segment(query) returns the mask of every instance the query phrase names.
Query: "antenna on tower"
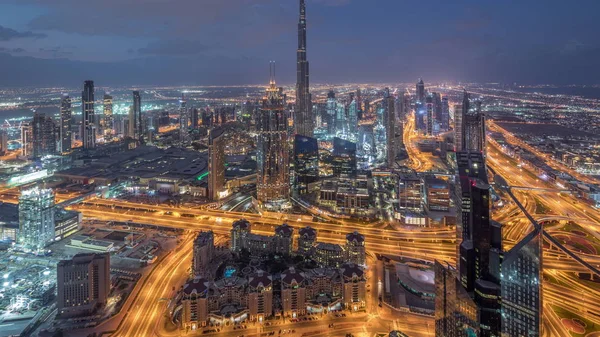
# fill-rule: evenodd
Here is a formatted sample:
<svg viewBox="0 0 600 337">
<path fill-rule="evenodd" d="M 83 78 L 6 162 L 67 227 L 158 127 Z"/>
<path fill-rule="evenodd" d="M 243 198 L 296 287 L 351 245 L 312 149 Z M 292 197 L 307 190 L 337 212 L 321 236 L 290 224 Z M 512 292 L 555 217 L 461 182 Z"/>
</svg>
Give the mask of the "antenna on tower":
<svg viewBox="0 0 600 337">
<path fill-rule="evenodd" d="M 275 73 L 275 62 L 273 61 L 269 61 L 269 65 L 270 79 L 270 83 L 274 83 Z"/>
</svg>

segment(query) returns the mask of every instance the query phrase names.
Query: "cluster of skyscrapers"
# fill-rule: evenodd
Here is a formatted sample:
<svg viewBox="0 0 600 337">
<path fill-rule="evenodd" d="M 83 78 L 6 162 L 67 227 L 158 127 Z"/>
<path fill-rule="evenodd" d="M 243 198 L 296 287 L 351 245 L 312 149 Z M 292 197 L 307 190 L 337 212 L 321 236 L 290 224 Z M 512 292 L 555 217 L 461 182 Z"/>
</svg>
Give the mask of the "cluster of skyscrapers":
<svg viewBox="0 0 600 337">
<path fill-rule="evenodd" d="M 457 227 L 457 240 L 460 244 L 457 249 L 457 268 L 437 262 L 435 267 L 436 283 L 436 336 L 540 336 L 541 330 L 541 239 L 539 230 L 534 231 L 526 237 L 508 252 L 503 252 L 501 224 L 492 221 L 490 217 L 491 201 L 491 192 L 484 155 L 477 147 L 468 151 L 458 151 L 456 155 L 458 181 L 456 185 L 460 218 Z M 468 133 L 468 129 L 463 129 L 462 133 Z"/>
<path fill-rule="evenodd" d="M 424 134 L 431 136 L 435 136 L 450 130 L 450 110 L 447 96 L 442 97 L 440 93 L 434 92 L 426 92 L 424 81 L 421 78 L 416 85 L 415 120 L 417 130 Z"/>
</svg>

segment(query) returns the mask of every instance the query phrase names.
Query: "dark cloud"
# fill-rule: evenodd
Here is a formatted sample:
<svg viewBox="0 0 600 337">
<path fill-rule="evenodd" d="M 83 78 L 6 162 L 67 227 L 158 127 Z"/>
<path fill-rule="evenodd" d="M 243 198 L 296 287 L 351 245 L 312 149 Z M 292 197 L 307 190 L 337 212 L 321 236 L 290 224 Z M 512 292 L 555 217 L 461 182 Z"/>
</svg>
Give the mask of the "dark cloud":
<svg viewBox="0 0 600 337">
<path fill-rule="evenodd" d="M 52 56 L 54 58 L 61 58 L 73 55 L 72 47 L 68 46 L 57 46 L 53 47 L 39 48 L 38 50 L 40 53 Z"/>
<path fill-rule="evenodd" d="M 312 2 L 328 6 L 343 6 L 347 5 L 352 1 L 350 0 L 312 0 Z"/>
<path fill-rule="evenodd" d="M 12 53 L 16 54 L 25 52 L 25 49 L 21 48 L 12 48 L 0 47 L 0 52 L 8 53 Z"/>
<path fill-rule="evenodd" d="M 182 40 L 161 40 L 148 44 L 146 47 L 138 49 L 138 52 L 143 55 L 196 55 L 205 52 L 210 49 L 210 48 L 196 41 Z"/>
<path fill-rule="evenodd" d="M 39 33 L 35 33 L 30 31 L 20 32 L 10 28 L 6 27 L 0 25 L 0 41 L 6 41 L 23 38 L 31 38 L 38 39 L 47 37 L 47 35 Z"/>
</svg>

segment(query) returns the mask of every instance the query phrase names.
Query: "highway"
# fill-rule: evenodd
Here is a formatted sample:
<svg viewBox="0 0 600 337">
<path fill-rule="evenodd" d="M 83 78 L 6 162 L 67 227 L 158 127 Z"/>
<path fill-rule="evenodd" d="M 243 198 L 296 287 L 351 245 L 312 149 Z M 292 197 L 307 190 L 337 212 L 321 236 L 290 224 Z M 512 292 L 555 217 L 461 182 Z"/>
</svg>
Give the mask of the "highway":
<svg viewBox="0 0 600 337">
<path fill-rule="evenodd" d="M 399 255 L 427 260 L 440 259 L 448 261 L 455 261 L 455 237 L 449 237 L 448 231 L 434 231 L 425 233 L 406 231 L 401 232 L 393 230 L 381 229 L 369 229 L 360 232 L 365 236 L 367 249 L 373 253 Z M 97 219 L 107 221 L 112 221 L 116 219 L 138 223 L 191 230 L 212 230 L 218 234 L 230 234 L 231 224 L 239 217 L 228 217 L 227 212 L 218 217 L 211 216 L 200 220 L 188 217 L 178 217 L 171 215 L 157 214 L 140 210 L 140 205 L 136 205 L 137 209 L 113 209 L 109 206 L 76 205 L 70 208 L 80 211 L 88 219 Z M 300 222 L 290 222 L 289 224 L 297 230 L 309 224 L 318 231 L 318 241 L 340 244 L 345 245 L 345 235 L 351 232 L 356 228 L 348 228 L 338 225 Z M 260 222 L 251 220 L 253 233 L 268 235 L 273 235 L 275 227 L 281 224 L 281 221 L 266 219 Z M 148 207 L 153 206 L 141 205 Z"/>
</svg>

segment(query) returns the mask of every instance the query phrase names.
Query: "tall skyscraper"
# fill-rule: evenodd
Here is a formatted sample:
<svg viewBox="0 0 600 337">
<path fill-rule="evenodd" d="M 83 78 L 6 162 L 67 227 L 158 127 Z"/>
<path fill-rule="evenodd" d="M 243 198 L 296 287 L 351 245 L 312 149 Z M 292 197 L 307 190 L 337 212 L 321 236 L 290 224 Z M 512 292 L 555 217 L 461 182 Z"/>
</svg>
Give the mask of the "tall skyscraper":
<svg viewBox="0 0 600 337">
<path fill-rule="evenodd" d="M 425 86 L 423 80 L 422 81 L 421 77 L 416 85 L 416 98 L 417 102 L 424 103 L 425 101 Z"/>
<path fill-rule="evenodd" d="M 357 135 L 358 123 L 358 105 L 356 99 L 352 99 L 348 107 L 348 131 L 350 139 L 356 139 Z"/>
<path fill-rule="evenodd" d="M 317 139 L 300 135 L 296 135 L 294 139 L 294 166 L 295 174 L 294 178 L 296 187 L 299 193 L 304 193 L 308 191 L 308 185 L 317 181 L 319 177 L 319 156 Z"/>
<path fill-rule="evenodd" d="M 209 165 L 208 186 L 209 198 L 212 200 L 220 200 L 220 194 L 224 191 L 225 179 L 225 143 L 224 130 L 220 127 L 210 130 L 208 147 L 209 155 Z"/>
<path fill-rule="evenodd" d="M 106 305 L 110 291 L 110 253 L 99 254 L 91 253 L 89 254 L 78 254 L 69 260 L 61 260 L 57 265 L 57 308 L 59 316 L 68 317 L 87 315 L 92 314 L 97 308 Z"/>
<path fill-rule="evenodd" d="M 38 250 L 42 249 L 53 241 L 55 236 L 55 203 L 54 194 L 51 189 L 44 189 L 37 187 L 21 191 L 19 199 L 19 229 L 18 242 L 23 248 L 33 250 Z"/>
<path fill-rule="evenodd" d="M 459 280 L 457 271 L 452 266 L 435 261 L 434 269 L 435 275 L 435 337 L 474 337 L 479 335 L 478 312 L 477 306 L 469 294 L 462 286 Z"/>
<path fill-rule="evenodd" d="M 88 80 L 84 82 L 82 94 L 82 136 L 83 148 L 87 150 L 95 148 L 96 144 L 96 121 L 94 107 L 95 98 L 94 87 L 94 81 Z"/>
<path fill-rule="evenodd" d="M 7 130 L 0 128 L 0 154 L 4 155 L 5 154 L 7 153 L 8 149 L 8 134 Z"/>
<path fill-rule="evenodd" d="M 384 94 L 384 101 L 382 102 L 384 109 L 383 114 L 383 118 L 384 126 L 386 134 L 386 152 L 387 164 L 388 168 L 393 168 L 395 161 L 396 157 L 395 136 L 395 114 L 394 107 L 395 109 L 394 97 L 389 93 L 389 89 L 387 87 Z"/>
<path fill-rule="evenodd" d="M 60 143 L 61 145 L 60 150 L 61 154 L 69 154 L 72 150 L 72 107 L 71 98 L 67 95 L 63 95 L 61 100 L 60 115 Z"/>
<path fill-rule="evenodd" d="M 103 127 L 105 135 L 112 135 L 115 133 L 114 130 L 113 104 L 113 97 L 108 94 L 104 94 L 103 101 L 103 114 L 104 112 L 103 121 Z"/>
<path fill-rule="evenodd" d="M 191 109 L 191 127 L 193 130 L 197 130 L 198 129 L 199 119 L 199 112 L 197 108 L 195 107 Z"/>
<path fill-rule="evenodd" d="M 441 98 L 441 113 L 440 130 L 444 132 L 449 130 L 449 107 L 448 98 L 449 97 L 445 96 Z"/>
<path fill-rule="evenodd" d="M 33 154 L 33 158 L 38 159 L 44 157 L 43 156 L 55 154 L 56 150 L 56 127 L 52 117 L 46 117 L 45 114 L 39 113 L 35 110 L 32 122 L 32 138 L 33 142 L 32 146 Z"/>
<path fill-rule="evenodd" d="M 336 110 L 337 102 L 335 97 L 335 93 L 332 89 L 328 92 L 327 99 L 327 104 L 326 108 L 328 120 L 327 118 L 328 135 L 334 135 L 336 131 Z"/>
<path fill-rule="evenodd" d="M 29 157 L 33 155 L 33 132 L 32 123 L 28 122 L 24 122 L 21 126 L 21 156 L 25 157 Z"/>
<path fill-rule="evenodd" d="M 465 90 L 463 98 L 462 109 L 459 111 L 455 111 L 455 141 L 456 151 L 474 151 L 482 153 L 485 158 L 486 152 L 486 136 L 485 113 L 481 111 L 481 101 L 477 99 L 472 100 L 469 95 Z"/>
<path fill-rule="evenodd" d="M 187 107 L 187 101 L 182 93 L 182 97 L 179 103 L 180 103 L 179 112 L 180 117 L 179 118 L 179 133 L 180 141 L 181 145 L 185 145 L 188 143 L 189 137 L 188 123 L 189 121 Z"/>
<path fill-rule="evenodd" d="M 351 142 L 337 137 L 335 137 L 333 144 L 333 164 L 332 162 L 334 176 L 346 175 L 351 176 L 355 176 L 357 172 L 357 156 L 356 158 L 357 150 L 356 143 Z"/>
<path fill-rule="evenodd" d="M 433 130 L 435 121 L 434 106 L 433 100 L 433 96 L 430 92 L 425 99 L 426 111 L 427 111 L 426 120 L 426 132 L 429 136 L 433 135 Z"/>
<path fill-rule="evenodd" d="M 502 265 L 501 289 L 502 299 L 502 334 L 508 336 L 542 336 L 542 315 L 543 311 L 542 300 L 542 245 L 543 241 L 541 227 L 534 230 L 519 242 L 510 250 L 503 255 Z"/>
<path fill-rule="evenodd" d="M 289 151 L 288 147 L 287 118 L 285 107 L 285 99 L 282 88 L 277 88 L 272 69 L 270 83 L 266 91 L 258 117 L 257 126 L 258 139 L 257 144 L 257 197 L 259 204 L 268 208 L 278 209 L 289 204 L 290 185 L 289 170 Z"/>
<path fill-rule="evenodd" d="M 134 139 L 142 141 L 143 139 L 143 128 L 141 110 L 141 96 L 139 91 L 133 91 L 133 101 L 132 110 L 130 110 L 129 127 L 129 136 Z"/>
<path fill-rule="evenodd" d="M 461 220 L 457 228 L 457 235 L 461 241 L 459 248 L 459 269 L 461 283 L 467 292 L 472 293 L 479 312 L 480 336 L 500 336 L 501 326 L 501 306 L 499 264 L 502 245 L 501 226 L 490 221 L 490 189 L 483 155 L 478 152 L 457 152 L 457 162 L 459 183 L 457 195 L 461 197 L 459 209 Z"/>
<path fill-rule="evenodd" d="M 297 134 L 309 137 L 313 137 L 313 125 L 312 102 L 311 95 L 309 91 L 309 62 L 307 61 L 306 48 L 307 41 L 306 34 L 306 8 L 304 0 L 300 0 L 300 11 L 298 29 L 297 71 L 296 98 L 296 108 L 294 122 L 295 129 Z"/>
</svg>

